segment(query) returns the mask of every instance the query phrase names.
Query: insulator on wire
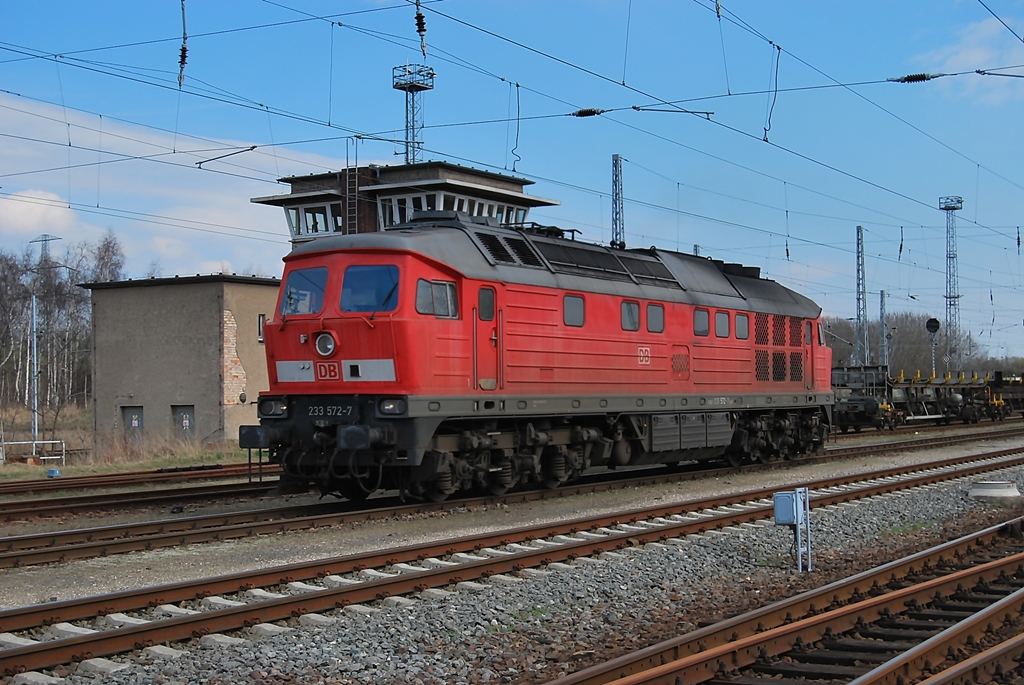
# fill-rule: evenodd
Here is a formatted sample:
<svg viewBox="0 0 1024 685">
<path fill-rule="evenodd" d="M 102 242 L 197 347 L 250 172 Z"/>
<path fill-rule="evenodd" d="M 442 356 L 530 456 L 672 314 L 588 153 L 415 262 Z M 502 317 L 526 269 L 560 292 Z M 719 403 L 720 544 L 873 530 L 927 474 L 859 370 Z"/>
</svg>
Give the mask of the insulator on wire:
<svg viewBox="0 0 1024 685">
<path fill-rule="evenodd" d="M 900 77 L 890 78 L 887 79 L 888 82 L 903 83 L 915 83 L 928 81 L 947 75 L 945 74 L 935 74 L 920 73 L 916 74 L 912 74 Z"/>
<path fill-rule="evenodd" d="M 596 116 L 604 113 L 608 110 L 593 108 L 583 108 L 571 113 L 571 116 L 578 117 L 582 118 Z"/>
<path fill-rule="evenodd" d="M 421 12 L 417 12 L 415 16 L 416 26 L 416 30 L 418 34 L 422 37 L 426 32 L 425 20 L 425 16 Z"/>
</svg>

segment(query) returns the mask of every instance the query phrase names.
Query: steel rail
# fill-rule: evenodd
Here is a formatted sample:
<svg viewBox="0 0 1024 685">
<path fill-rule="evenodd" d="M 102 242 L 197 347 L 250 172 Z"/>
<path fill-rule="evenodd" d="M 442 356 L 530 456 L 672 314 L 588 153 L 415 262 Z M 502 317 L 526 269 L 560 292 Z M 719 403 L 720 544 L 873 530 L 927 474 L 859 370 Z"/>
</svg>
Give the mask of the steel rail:
<svg viewBox="0 0 1024 685">
<path fill-rule="evenodd" d="M 1020 668 L 1024 658 L 1024 634 L 1020 634 L 980 653 L 974 655 L 965 660 L 926 679 L 919 681 L 918 685 L 984 685 L 989 682 L 1002 679 L 1004 675 Z"/>
<path fill-rule="evenodd" d="M 1024 611 L 1024 589 L 1020 589 L 909 650 L 890 660 L 852 681 L 849 685 L 902 685 L 906 682 L 917 680 L 935 665 L 947 660 L 947 655 L 975 648 L 985 639 L 990 639 L 996 631 L 995 626 L 1011 622 Z"/>
<path fill-rule="evenodd" d="M 126 493 L 120 492 L 74 497 L 9 501 L 0 501 L 0 518 L 5 521 L 34 516 L 56 516 L 99 509 L 185 501 L 226 496 L 246 496 L 259 493 L 262 486 L 268 489 L 279 481 L 268 478 L 260 482 L 197 486 L 193 488 L 173 488 L 161 490 L 144 490 Z M 823 462 L 858 454 L 926 448 L 957 443 L 982 437 L 988 439 L 1012 436 L 1024 433 L 1024 427 L 1017 429 L 990 430 L 969 434 L 953 434 L 951 443 L 943 438 L 922 438 L 883 444 L 840 448 L 834 447 L 810 457 L 800 457 L 790 460 L 748 465 L 739 468 L 744 471 L 786 467 L 804 464 L 811 460 Z M 675 469 L 674 474 L 691 473 L 693 478 L 717 476 L 734 472 L 734 467 L 707 469 L 702 466 L 698 469 Z M 226 472 L 218 471 L 224 478 L 229 477 Z M 239 477 L 246 475 L 243 471 Z"/>
<path fill-rule="evenodd" d="M 645 475 L 637 478 L 585 485 L 580 484 L 552 490 L 540 490 L 440 503 L 419 503 L 353 511 L 345 504 L 314 505 L 313 513 L 303 515 L 294 507 L 179 518 L 134 524 L 127 524 L 0 538 L 0 568 L 66 561 L 143 550 L 152 550 L 200 542 L 220 541 L 377 519 L 391 518 L 464 507 L 493 505 L 497 503 L 520 503 L 542 499 L 589 493 L 615 488 L 636 487 L 673 479 L 668 475 Z M 959 464 L 995 459 L 1020 453 L 1024 447 L 920 464 L 823 479 L 799 485 L 814 488 L 830 487 L 871 479 L 900 477 L 930 469 L 944 469 Z M 769 496 L 780 486 L 722 497 L 671 505 L 663 510 L 673 512 L 682 507 L 710 508 Z M 979 472 L 1012 466 L 1024 462 L 1022 458 L 984 467 Z"/>
<path fill-rule="evenodd" d="M 936 594 L 951 595 L 961 586 L 994 581 L 1002 575 L 1015 573 L 1024 562 L 1024 551 L 1007 557 L 957 571 L 901 589 L 829 609 L 821 613 L 801 618 L 789 623 L 737 638 L 694 653 L 689 653 L 663 664 L 616 679 L 617 685 L 671 685 L 675 683 L 699 684 L 751 665 L 766 658 L 776 657 L 790 651 L 798 644 L 811 644 L 829 636 L 852 630 L 863 623 L 870 623 L 894 613 L 903 613 L 909 603 L 928 604 Z M 610 681 L 578 678 L 572 681 L 559 679 L 559 683 L 602 683 Z M 1024 601 L 1024 593 L 1019 593 L 1018 602 Z"/>
<path fill-rule="evenodd" d="M 8 522 L 18 518 L 53 516 L 102 509 L 148 506 L 222 497 L 242 497 L 265 494 L 278 485 L 278 478 L 274 478 L 252 483 L 245 482 L 205 485 L 158 490 L 123 492 L 82 496 L 0 502 L 0 518 Z"/>
<path fill-rule="evenodd" d="M 170 482 L 196 480 L 211 480 L 249 476 L 250 466 L 246 463 L 233 463 L 229 464 L 197 467 L 185 467 L 178 469 L 165 469 L 134 471 L 117 473 L 74 476 L 62 476 L 58 478 L 28 479 L 0 482 L 0 495 L 19 494 L 106 487 L 119 487 L 160 482 Z M 280 475 L 280 468 L 275 464 L 263 463 L 262 467 L 263 477 Z M 259 470 L 258 464 L 253 464 L 251 469 L 254 476 Z"/>
<path fill-rule="evenodd" d="M 557 544 L 509 555 L 331 589 L 177 619 L 157 621 L 151 626 L 109 630 L 93 635 L 9 650 L 1 653 L 8 670 L 45 668 L 72 660 L 113 653 L 158 642 L 184 639 L 207 632 L 235 629 L 263 621 L 272 621 L 390 596 L 560 561 L 566 561 L 632 545 L 654 542 L 705 530 L 707 526 L 734 525 L 763 518 L 773 510 L 770 505 L 744 507 L 701 520 L 659 524 L 649 528 L 635 528 L 627 532 L 573 540 L 563 539 Z M 669 512 L 663 507 L 652 507 L 642 510 L 559 523 L 482 534 L 465 539 L 437 541 L 414 546 L 211 579 L 195 583 L 182 583 L 0 612 L 0 630 L 7 631 L 35 627 L 44 613 L 43 625 L 94 615 L 141 608 L 222 592 L 236 592 L 256 586 L 290 582 L 298 576 L 307 578 L 420 559 L 530 539 L 571 534 L 587 528 L 611 525 L 644 512 Z M 817 506 L 876 495 L 966 475 L 982 466 L 931 475 L 900 482 L 886 482 L 840 493 L 824 494 L 813 499 Z M 975 545 L 984 539 L 984 534 L 969 537 Z"/>
</svg>

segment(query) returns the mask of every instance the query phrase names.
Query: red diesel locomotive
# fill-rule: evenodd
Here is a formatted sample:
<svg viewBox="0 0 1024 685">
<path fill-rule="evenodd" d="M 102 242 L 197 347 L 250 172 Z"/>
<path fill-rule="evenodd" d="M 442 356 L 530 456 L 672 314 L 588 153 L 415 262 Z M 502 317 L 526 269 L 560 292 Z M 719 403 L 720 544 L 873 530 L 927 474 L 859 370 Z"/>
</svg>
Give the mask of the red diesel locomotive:
<svg viewBox="0 0 1024 685">
<path fill-rule="evenodd" d="M 782 458 L 817 449 L 827 438 L 832 406 L 831 351 L 824 345 L 819 307 L 809 299 L 759 275 L 758 269 L 657 249 L 613 249 L 566 239 L 558 228 L 503 228 L 490 219 L 449 212 L 422 212 L 410 222 L 383 232 L 322 237 L 297 246 L 286 258 L 278 309 L 264 329 L 271 389 L 258 399 L 259 425 L 240 428 L 241 447 L 267 449 L 289 482 L 358 500 L 380 488 L 397 488 L 407 495 L 441 499 L 458 490 L 479 487 L 498 493 L 533 480 L 551 488 L 576 478 L 587 468 L 723 459 L 731 463 Z"/>
</svg>

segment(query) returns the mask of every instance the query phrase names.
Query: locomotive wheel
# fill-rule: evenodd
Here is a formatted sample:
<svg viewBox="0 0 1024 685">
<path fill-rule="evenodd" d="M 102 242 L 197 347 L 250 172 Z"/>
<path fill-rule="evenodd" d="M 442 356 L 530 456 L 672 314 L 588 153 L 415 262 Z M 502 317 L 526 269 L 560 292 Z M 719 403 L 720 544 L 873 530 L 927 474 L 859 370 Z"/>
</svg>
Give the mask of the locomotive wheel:
<svg viewBox="0 0 1024 685">
<path fill-rule="evenodd" d="M 346 479 L 339 484 L 338 491 L 341 496 L 351 501 L 358 502 L 366 500 L 371 493 L 365 489 L 357 482 L 351 479 Z"/>
<path fill-rule="evenodd" d="M 432 488 L 426 493 L 427 497 L 431 502 L 438 503 L 446 500 L 450 493 L 438 488 Z"/>
<path fill-rule="evenodd" d="M 743 465 L 745 459 L 745 455 L 741 453 L 726 452 L 725 459 L 730 466 L 734 468 L 738 468 Z"/>
</svg>

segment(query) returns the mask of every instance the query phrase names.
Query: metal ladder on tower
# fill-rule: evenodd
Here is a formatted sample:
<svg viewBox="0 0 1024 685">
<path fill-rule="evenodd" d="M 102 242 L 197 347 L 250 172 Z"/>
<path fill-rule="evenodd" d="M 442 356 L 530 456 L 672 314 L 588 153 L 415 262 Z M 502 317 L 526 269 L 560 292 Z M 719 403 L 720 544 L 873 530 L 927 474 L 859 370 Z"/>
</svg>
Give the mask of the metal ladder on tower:
<svg viewBox="0 0 1024 685">
<path fill-rule="evenodd" d="M 345 220 L 344 233 L 359 233 L 358 195 L 359 187 L 358 140 L 347 139 L 346 144 L 345 202 Z M 353 143 L 354 151 L 354 164 L 349 164 L 349 140 Z"/>
</svg>

